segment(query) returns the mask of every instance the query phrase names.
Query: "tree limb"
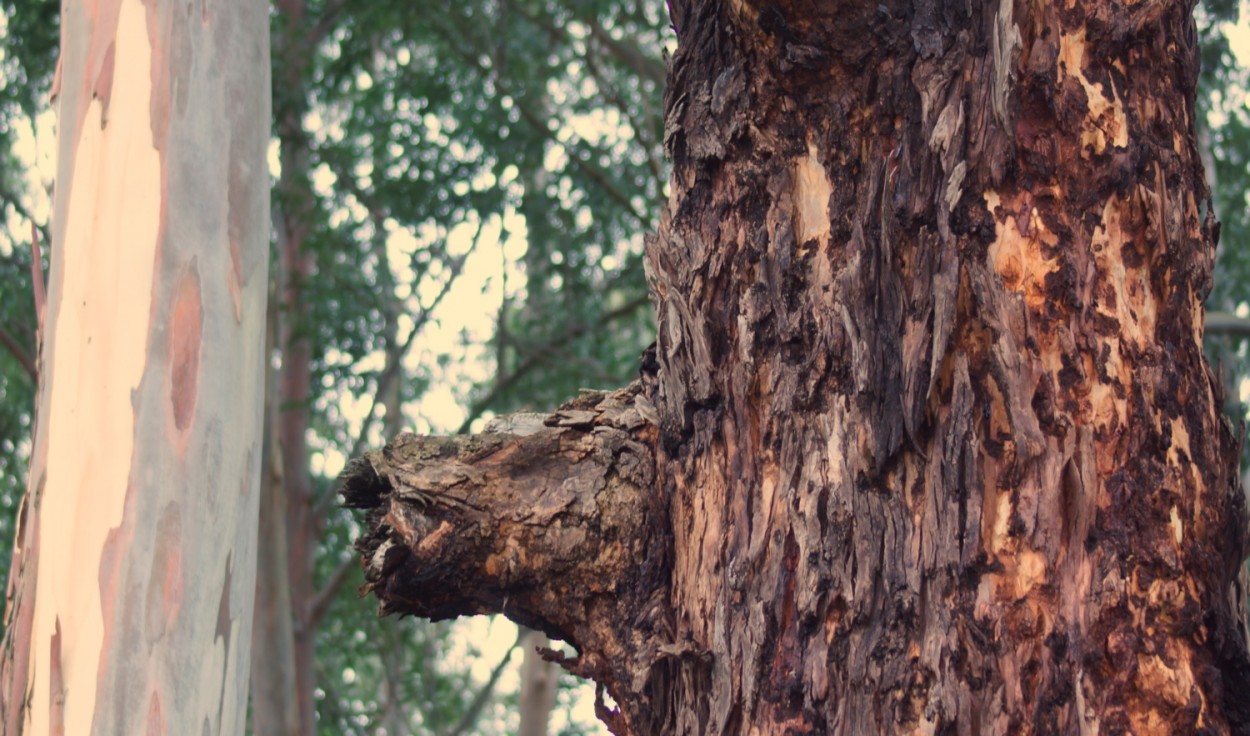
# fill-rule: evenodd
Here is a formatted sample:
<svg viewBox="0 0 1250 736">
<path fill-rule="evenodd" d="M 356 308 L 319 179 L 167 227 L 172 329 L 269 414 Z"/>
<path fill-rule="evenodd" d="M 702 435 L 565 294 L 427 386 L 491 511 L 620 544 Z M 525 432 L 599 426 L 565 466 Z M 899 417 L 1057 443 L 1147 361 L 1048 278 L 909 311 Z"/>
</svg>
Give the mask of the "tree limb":
<svg viewBox="0 0 1250 736">
<path fill-rule="evenodd" d="M 37 382 L 38 378 L 38 373 L 35 362 L 29 354 L 23 348 L 15 337 L 2 325 L 0 325 L 0 342 L 17 361 L 22 367 L 32 381 Z"/>
<path fill-rule="evenodd" d="M 321 42 L 337 24 L 338 18 L 347 5 L 347 0 L 330 0 L 325 6 L 318 21 L 310 29 L 306 38 L 307 45 L 312 48 Z"/>
<path fill-rule="evenodd" d="M 547 125 L 548 120 L 537 112 L 527 103 L 522 95 L 517 94 L 509 79 L 493 72 L 490 68 L 484 65 L 480 58 L 489 51 L 475 44 L 471 51 L 462 49 L 457 45 L 451 47 L 466 63 L 476 68 L 483 78 L 493 79 L 499 91 L 509 95 L 522 119 L 539 135 L 556 145 L 564 147 L 568 153 L 567 159 L 570 166 L 580 171 L 599 187 L 603 193 L 620 204 L 623 210 L 644 225 L 650 221 L 647 215 L 636 207 L 627 194 L 621 190 L 605 171 L 588 159 L 584 160 L 576 154 L 571 145 L 558 139 L 556 132 Z M 459 24 L 455 28 L 443 26 L 444 30 L 466 39 L 472 39 L 472 33 Z"/>
<path fill-rule="evenodd" d="M 587 333 L 593 328 L 599 328 L 635 312 L 648 303 L 648 296 L 643 295 L 605 313 L 593 323 L 577 325 L 564 332 L 556 339 L 530 350 L 524 360 L 508 375 L 495 383 L 487 393 L 475 401 L 469 408 L 468 414 L 455 433 L 464 434 L 468 432 L 471 425 L 495 400 L 533 370 L 548 362 L 556 350 Z"/>
<path fill-rule="evenodd" d="M 382 627 L 378 641 L 380 659 L 382 660 L 385 680 L 383 686 L 386 697 L 381 722 L 387 733 L 404 734 L 411 732 L 410 722 L 405 705 L 405 699 L 400 695 L 398 686 L 405 674 L 402 670 L 402 664 L 398 655 L 399 648 L 395 639 L 393 627 Z"/>
<path fill-rule="evenodd" d="M 445 736 L 462 736 L 478 721 L 493 692 L 504 670 L 511 660 L 512 654 L 523 641 L 526 631 L 522 629 L 519 633 L 516 641 L 504 654 L 492 671 L 487 681 L 477 692 L 460 720 Z"/>
<path fill-rule="evenodd" d="M 314 596 L 309 607 L 307 617 L 307 626 L 311 629 L 316 629 L 331 603 L 356 568 L 357 564 L 355 559 L 349 557 L 341 562 Z"/>
<path fill-rule="evenodd" d="M 646 55 L 637 43 L 627 42 L 613 38 L 608 30 L 593 15 L 585 16 L 574 13 L 574 19 L 585 24 L 591 36 L 603 45 L 615 59 L 622 63 L 640 77 L 651 81 L 661 90 L 665 82 L 667 70 L 664 60 Z M 569 35 L 566 24 L 559 26 L 552 22 L 547 16 L 519 7 L 518 12 L 531 23 L 545 31 L 550 39 L 559 42 Z"/>
<path fill-rule="evenodd" d="M 365 566 L 365 590 L 379 598 L 381 614 L 400 613 L 440 620 L 464 615 L 502 613 L 516 622 L 570 643 L 582 654 L 570 659 L 550 655 L 573 673 L 603 681 L 617 700 L 643 698 L 657 662 L 686 652 L 673 642 L 672 623 L 663 614 L 671 565 L 672 536 L 668 526 L 667 494 L 654 487 L 655 447 L 659 430 L 652 421 L 653 376 L 611 393 L 588 392 L 541 420 L 508 423 L 509 435 L 491 430 L 476 436 L 426 437 L 401 435 L 381 450 L 353 460 L 344 473 L 344 505 L 367 510 L 367 532 L 355 543 Z"/>
<path fill-rule="evenodd" d="M 1206 316 L 1205 329 L 1205 336 L 1224 336 L 1236 338 L 1250 338 L 1250 318 L 1243 318 L 1227 312 L 1208 312 Z"/>
<path fill-rule="evenodd" d="M 667 71 L 665 61 L 646 55 L 636 43 L 628 43 L 614 38 L 602 25 L 597 18 L 591 17 L 583 20 L 588 26 L 591 36 L 604 46 L 612 55 L 640 76 L 653 82 L 658 89 L 663 89 Z"/>
<path fill-rule="evenodd" d="M 479 246 L 481 229 L 467 251 L 460 256 L 448 259 L 448 278 L 428 307 L 422 307 L 419 312 L 411 316 L 412 328 L 402 344 L 387 345 L 388 359 L 383 371 L 378 375 L 372 401 L 347 457 L 356 457 L 362 453 L 370 430 L 376 418 L 381 396 L 385 396 L 401 377 L 403 360 L 409 353 L 417 337 L 432 318 L 436 309 L 450 292 L 461 272 L 468 257 Z M 336 170 L 336 174 L 344 185 L 373 216 L 382 212 L 356 184 L 355 180 Z M 323 518 L 333 506 L 341 487 L 336 483 L 330 491 L 317 498 L 314 504 L 314 513 L 318 519 Z M 413 288 L 414 294 L 417 285 L 414 281 Z"/>
<path fill-rule="evenodd" d="M 590 52 L 585 55 L 587 69 L 596 83 L 611 103 L 617 106 L 631 126 L 644 147 L 648 168 L 655 180 L 658 192 L 663 193 L 665 177 L 662 171 L 662 164 L 653 154 L 658 150 L 662 151 L 662 145 L 656 140 L 658 131 L 637 117 L 626 103 L 617 85 L 607 78 Z"/>
</svg>

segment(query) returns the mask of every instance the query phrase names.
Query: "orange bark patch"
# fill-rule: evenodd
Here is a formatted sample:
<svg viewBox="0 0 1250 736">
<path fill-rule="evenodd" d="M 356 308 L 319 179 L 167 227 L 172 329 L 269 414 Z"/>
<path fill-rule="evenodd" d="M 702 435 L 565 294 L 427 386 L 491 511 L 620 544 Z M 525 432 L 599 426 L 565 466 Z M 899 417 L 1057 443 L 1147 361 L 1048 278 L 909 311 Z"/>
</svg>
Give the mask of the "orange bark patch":
<svg viewBox="0 0 1250 736">
<path fill-rule="evenodd" d="M 148 41 L 151 51 L 150 71 L 151 97 L 148 107 L 153 143 L 158 151 L 165 151 L 169 135 L 170 117 L 173 111 L 185 112 L 192 50 L 185 23 L 175 20 L 174 12 L 160 13 L 160 6 L 156 0 L 143 0 L 148 22 Z"/>
<path fill-rule="evenodd" d="M 832 228 L 828 211 L 830 199 L 833 193 L 832 184 L 820 160 L 816 147 L 809 143 L 808 156 L 796 159 L 794 174 L 795 181 L 794 198 L 795 221 L 794 226 L 797 242 L 801 245 L 813 239 L 819 240 L 827 236 Z"/>
<path fill-rule="evenodd" d="M 1026 595 L 1039 585 L 1045 582 L 1047 578 L 1046 559 L 1040 554 L 1031 550 L 1021 550 L 1016 561 L 1016 594 L 1020 596 Z"/>
<path fill-rule="evenodd" d="M 198 270 L 194 263 L 177 286 L 170 323 L 169 360 L 171 374 L 170 399 L 175 427 L 181 434 L 189 428 L 194 414 L 197 396 L 203 318 Z"/>
<path fill-rule="evenodd" d="M 1146 690 L 1165 704 L 1174 708 L 1184 707 L 1188 702 L 1194 690 L 1195 681 L 1187 662 L 1182 660 L 1171 665 L 1163 658 L 1156 654 L 1137 654 L 1138 671 Z"/>
<path fill-rule="evenodd" d="M 1026 306 L 1034 312 L 1040 313 L 1044 311 L 1049 298 L 1046 287 L 1046 277 L 1058 268 L 1056 262 L 1044 252 L 1056 246 L 1059 240 L 1045 225 L 1026 193 L 1017 201 L 1004 200 L 998 192 L 988 191 L 984 194 L 987 207 L 996 217 L 996 236 L 988 251 L 991 264 L 1002 279 L 1005 287 L 1022 295 Z"/>
<path fill-rule="evenodd" d="M 1085 57 L 1088 45 L 1085 28 L 1081 28 L 1074 34 L 1061 33 L 1059 50 L 1058 81 L 1062 84 L 1065 76 L 1075 78 L 1084 90 L 1087 102 L 1087 114 L 1083 121 L 1080 139 L 1082 156 L 1087 159 L 1092 154 L 1102 154 L 1109 144 L 1124 149 L 1128 144 L 1128 122 L 1124 107 L 1113 81 L 1109 80 L 1110 90 L 1105 90 L 1102 84 L 1091 82 L 1084 73 Z"/>
<path fill-rule="evenodd" d="M 157 150 L 164 151 L 169 127 L 170 109 L 170 87 L 169 52 L 166 33 L 168 29 L 163 27 L 158 4 L 153 0 L 144 0 L 146 15 L 149 45 L 151 50 L 150 65 L 151 89 L 150 93 L 149 114 L 154 144 Z"/>
<path fill-rule="evenodd" d="M 1117 321 L 1124 336 L 1139 348 L 1152 344 L 1157 316 L 1157 305 L 1148 280 L 1148 264 L 1132 267 L 1125 263 L 1124 249 L 1133 241 L 1132 233 L 1126 231 L 1123 225 L 1127 203 L 1112 196 L 1103 209 L 1101 227 L 1095 228 L 1091 242 L 1095 263 L 1102 277 L 1102 285 L 1098 293 L 1096 307 L 1100 313 Z"/>
<path fill-rule="evenodd" d="M 448 521 L 444 520 L 436 530 L 424 538 L 423 538 L 418 547 L 421 553 L 426 554 L 437 554 L 448 540 L 448 537 L 453 534 L 454 528 Z"/>
</svg>

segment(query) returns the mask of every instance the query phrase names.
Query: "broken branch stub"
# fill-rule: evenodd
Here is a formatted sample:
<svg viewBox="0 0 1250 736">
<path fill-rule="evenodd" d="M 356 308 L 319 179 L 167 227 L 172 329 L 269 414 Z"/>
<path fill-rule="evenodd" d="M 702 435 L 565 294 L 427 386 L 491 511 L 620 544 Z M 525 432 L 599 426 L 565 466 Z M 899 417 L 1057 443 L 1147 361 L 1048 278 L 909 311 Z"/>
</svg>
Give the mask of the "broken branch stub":
<svg viewBox="0 0 1250 736">
<path fill-rule="evenodd" d="M 645 687 L 651 665 L 664 655 L 643 642 L 672 642 L 667 603 L 672 543 L 666 503 L 654 487 L 656 426 L 651 422 L 640 382 L 612 393 L 588 392 L 548 416 L 512 415 L 474 436 L 422 437 L 404 433 L 381 450 L 354 460 L 344 473 L 344 505 L 367 510 L 367 531 L 356 543 L 365 567 L 365 591 L 378 596 L 381 614 L 400 613 L 440 620 L 463 615 L 497 613 L 575 645 L 580 656 L 563 664 L 574 673 L 603 682 L 614 696 L 635 695 Z"/>
</svg>

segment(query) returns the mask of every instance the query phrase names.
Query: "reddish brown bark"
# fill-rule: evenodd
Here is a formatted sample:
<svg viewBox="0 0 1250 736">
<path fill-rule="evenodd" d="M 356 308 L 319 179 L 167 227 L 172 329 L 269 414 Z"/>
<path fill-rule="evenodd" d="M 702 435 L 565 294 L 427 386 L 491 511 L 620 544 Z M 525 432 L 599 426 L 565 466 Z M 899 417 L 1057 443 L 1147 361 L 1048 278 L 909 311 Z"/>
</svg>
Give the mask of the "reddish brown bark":
<svg viewBox="0 0 1250 736">
<path fill-rule="evenodd" d="M 646 252 L 660 339 L 635 394 L 648 423 L 626 429 L 655 482 L 618 500 L 653 510 L 645 528 L 614 530 L 628 549 L 643 535 L 645 554 L 603 568 L 553 565 L 541 530 L 516 535 L 504 522 L 548 492 L 570 493 L 585 472 L 518 437 L 479 451 L 399 459 L 391 449 L 389 470 L 359 474 L 353 503 L 375 508 L 365 541 L 367 585 L 389 610 L 437 616 L 496 610 L 573 642 L 582 654 L 572 668 L 603 683 L 621 707 L 604 715 L 617 734 L 1250 733 L 1250 677 L 1243 589 L 1235 580 L 1246 551 L 1246 503 L 1236 473 L 1236 444 L 1220 410 L 1220 390 L 1201 354 L 1202 313 L 1217 232 L 1194 138 L 1195 36 L 1188 3 L 890 3 L 669 3 L 680 45 L 670 67 L 666 140 L 674 163 L 672 199 Z M 489 466 L 473 510 L 405 495 L 401 472 L 445 479 L 428 492 L 439 499 Z M 584 427 L 545 430 L 551 442 L 603 442 L 606 405 Z M 517 580 L 483 574 L 487 561 L 505 553 L 527 572 Z M 598 516 L 552 515 L 546 525 L 590 530 Z M 607 541 L 587 535 L 586 559 L 602 560 Z M 514 483 L 546 484 L 521 496 L 500 491 Z M 591 452 L 580 462 L 615 466 Z"/>
</svg>

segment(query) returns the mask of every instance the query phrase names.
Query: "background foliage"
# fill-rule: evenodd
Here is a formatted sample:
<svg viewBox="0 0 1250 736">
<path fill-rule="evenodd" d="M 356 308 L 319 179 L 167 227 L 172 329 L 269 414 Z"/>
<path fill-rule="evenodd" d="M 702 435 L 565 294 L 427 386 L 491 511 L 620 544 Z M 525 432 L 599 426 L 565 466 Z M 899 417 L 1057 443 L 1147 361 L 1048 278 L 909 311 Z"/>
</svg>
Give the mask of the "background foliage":
<svg viewBox="0 0 1250 736">
<path fill-rule="evenodd" d="M 500 667 L 497 651 L 485 658 L 463 625 L 381 622 L 355 597 L 349 549 L 357 524 L 333 504 L 334 479 L 346 456 L 404 427 L 422 431 L 467 431 L 492 412 L 553 406 L 583 387 L 613 387 L 629 380 L 653 331 L 641 266 L 641 244 L 666 196 L 661 107 L 665 48 L 673 43 L 662 0 L 468 0 L 415 4 L 393 0 L 288 0 L 274 4 L 274 295 L 283 289 L 283 229 L 296 228 L 307 268 L 297 308 L 273 316 L 307 347 L 312 389 L 306 435 L 315 503 L 321 518 L 311 551 L 321 615 L 315 630 L 318 732 L 329 734 L 370 733 L 380 723 L 391 733 L 503 733 L 515 728 L 515 647 Z M 12 539 L 12 512 L 24 487 L 31 420 L 35 328 L 30 285 L 30 222 L 46 229 L 49 181 L 41 179 L 31 133 L 45 127 L 57 41 L 57 4 L 46 0 L 0 0 L 0 417 L 0 539 Z M 1204 64 L 1199 108 L 1223 234 L 1211 309 L 1246 310 L 1250 275 L 1250 223 L 1245 216 L 1250 177 L 1250 122 L 1246 110 L 1247 73 L 1232 53 L 1225 31 L 1240 17 L 1238 0 L 1204 0 L 1198 14 Z M 1218 337 L 1207 346 L 1225 373 L 1232 413 L 1250 365 L 1242 342 Z M 565 692 L 557 722 L 568 735 L 593 728 L 566 715 L 575 698 Z M 274 344 L 274 366 L 299 358 L 287 344 Z M 498 668 L 493 699 L 477 697 Z M 36 152 L 45 156 L 52 140 L 40 139 Z"/>
<path fill-rule="evenodd" d="M 1196 11 L 1202 59 L 1197 112 L 1208 175 L 1215 211 L 1221 222 L 1221 234 L 1212 292 L 1207 301 L 1207 310 L 1234 312 L 1243 318 L 1249 315 L 1246 305 L 1250 295 L 1250 217 L 1247 210 L 1250 187 L 1250 115 L 1247 108 L 1247 91 L 1250 87 L 1250 68 L 1239 61 L 1233 52 L 1227 32 L 1228 26 L 1239 21 L 1242 8 L 1239 0 L 1204 0 Z M 1221 375 L 1226 388 L 1226 411 L 1236 423 L 1246 418 L 1246 394 L 1241 385 L 1250 373 L 1250 360 L 1245 340 L 1209 334 L 1206 345 L 1208 356 Z M 1243 470 L 1250 459 L 1250 447 L 1243 446 Z"/>
</svg>

